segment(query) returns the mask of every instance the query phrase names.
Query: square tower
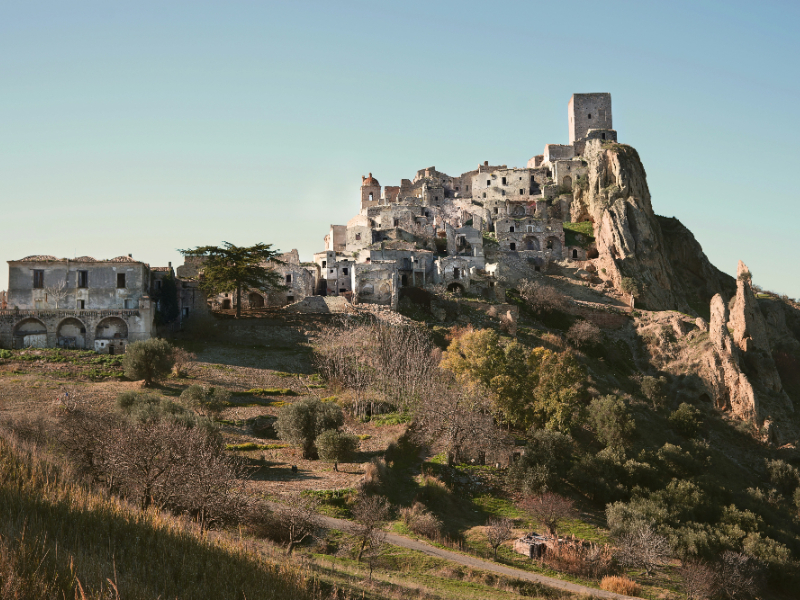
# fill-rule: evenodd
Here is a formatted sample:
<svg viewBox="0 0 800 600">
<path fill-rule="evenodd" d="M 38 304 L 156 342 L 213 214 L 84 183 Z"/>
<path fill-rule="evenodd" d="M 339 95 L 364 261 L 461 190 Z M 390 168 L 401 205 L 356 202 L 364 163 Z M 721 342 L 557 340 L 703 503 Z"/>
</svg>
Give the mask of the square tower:
<svg viewBox="0 0 800 600">
<path fill-rule="evenodd" d="M 590 129 L 613 129 L 611 99 L 610 93 L 591 93 L 587 94 L 573 94 L 568 105 L 569 131 L 569 143 L 572 144 L 577 141 L 584 139 Z"/>
</svg>

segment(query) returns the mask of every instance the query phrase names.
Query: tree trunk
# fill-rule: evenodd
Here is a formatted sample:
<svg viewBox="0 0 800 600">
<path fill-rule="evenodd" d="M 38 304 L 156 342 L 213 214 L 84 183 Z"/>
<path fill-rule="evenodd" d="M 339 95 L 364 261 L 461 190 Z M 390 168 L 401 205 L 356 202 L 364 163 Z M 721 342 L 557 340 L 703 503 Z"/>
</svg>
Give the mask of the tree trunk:
<svg viewBox="0 0 800 600">
<path fill-rule="evenodd" d="M 363 539 L 358 554 L 357 558 L 357 562 L 361 562 L 362 556 L 366 546 L 366 539 Z"/>
<path fill-rule="evenodd" d="M 295 542 L 294 541 L 290 541 L 287 547 L 287 555 L 291 555 L 294 547 L 295 546 Z"/>
<path fill-rule="evenodd" d="M 240 318 L 241 314 L 241 285 L 237 285 L 236 298 L 236 319 Z"/>
</svg>

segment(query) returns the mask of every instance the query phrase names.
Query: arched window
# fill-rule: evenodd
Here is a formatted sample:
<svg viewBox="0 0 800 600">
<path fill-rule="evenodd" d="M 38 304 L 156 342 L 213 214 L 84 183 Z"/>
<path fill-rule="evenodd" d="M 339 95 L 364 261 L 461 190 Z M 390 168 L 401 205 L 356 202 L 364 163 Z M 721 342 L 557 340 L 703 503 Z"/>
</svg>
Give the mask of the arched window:
<svg viewBox="0 0 800 600">
<path fill-rule="evenodd" d="M 369 201 L 373 201 L 373 194 L 371 191 L 369 194 Z"/>
<path fill-rule="evenodd" d="M 516 244 L 512 242 L 511 244 L 510 242 L 510 249 L 511 251 L 515 251 L 516 249 Z"/>
<path fill-rule="evenodd" d="M 513 226 L 511 226 L 509 230 L 509 231 L 513 233 L 514 231 L 515 233 L 515 227 Z"/>
<path fill-rule="evenodd" d="M 579 258 L 578 257 L 578 253 L 577 249 L 573 249 L 573 254 L 572 258 L 575 259 Z"/>
</svg>

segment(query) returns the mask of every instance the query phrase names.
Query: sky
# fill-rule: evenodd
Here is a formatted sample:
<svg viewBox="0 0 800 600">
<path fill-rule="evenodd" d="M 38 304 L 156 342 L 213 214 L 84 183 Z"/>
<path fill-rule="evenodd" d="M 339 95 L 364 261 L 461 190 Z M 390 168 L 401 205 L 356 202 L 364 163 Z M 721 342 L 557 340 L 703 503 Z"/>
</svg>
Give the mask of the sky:
<svg viewBox="0 0 800 600">
<path fill-rule="evenodd" d="M 297 247 L 303 261 L 321 249 L 330 224 L 344 224 L 358 212 L 360 177 L 370 172 L 384 185 L 395 185 L 427 166 L 456 176 L 484 162 L 522 167 L 548 143 L 567 143 L 567 104 L 572 93 L 611 92 L 618 140 L 636 147 L 645 166 L 655 213 L 678 218 L 693 232 L 714 265 L 734 275 L 738 259 L 749 265 L 756 285 L 800 298 L 800 268 L 793 246 L 800 216 L 798 170 L 800 121 L 796 113 L 800 89 L 800 3 L 764 0 L 585 2 L 357 1 L 343 0 L 112 2 L 0 1 L 0 262 L 35 254 L 105 258 L 129 254 L 154 266 L 182 265 L 179 249 L 228 241 L 242 246 L 264 241 L 285 252 Z M 0 290 L 7 286 L 7 269 L 1 268 Z"/>
</svg>

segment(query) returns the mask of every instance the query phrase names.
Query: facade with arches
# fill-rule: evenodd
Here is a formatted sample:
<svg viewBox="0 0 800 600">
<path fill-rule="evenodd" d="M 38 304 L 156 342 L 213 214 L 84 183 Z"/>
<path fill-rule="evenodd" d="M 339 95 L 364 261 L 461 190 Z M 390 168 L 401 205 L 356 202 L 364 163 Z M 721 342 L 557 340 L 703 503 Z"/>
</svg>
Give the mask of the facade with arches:
<svg viewBox="0 0 800 600">
<path fill-rule="evenodd" d="M 148 339 L 153 335 L 155 308 L 149 296 L 152 276 L 149 265 L 132 259 L 130 255 L 108 260 L 98 260 L 91 257 L 67 259 L 39 255 L 9 262 L 8 308 L 0 310 L 0 348 L 16 349 L 29 347 L 40 348 L 61 348 L 95 350 L 102 353 L 122 354 L 130 342 Z"/>
</svg>

